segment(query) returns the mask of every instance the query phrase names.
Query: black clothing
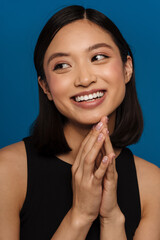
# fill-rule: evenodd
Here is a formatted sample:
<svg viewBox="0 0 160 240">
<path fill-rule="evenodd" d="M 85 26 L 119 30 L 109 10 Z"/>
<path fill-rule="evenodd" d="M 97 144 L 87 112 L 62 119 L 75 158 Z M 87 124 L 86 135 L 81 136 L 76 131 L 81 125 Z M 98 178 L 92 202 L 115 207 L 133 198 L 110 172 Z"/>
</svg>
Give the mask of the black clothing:
<svg viewBox="0 0 160 240">
<path fill-rule="evenodd" d="M 40 155 L 35 149 L 30 138 L 25 138 L 24 140 L 27 154 L 28 172 L 28 180 L 27 193 L 25 201 L 20 214 L 20 240 L 49 240 L 51 238 L 72 205 L 71 165 L 61 160 L 55 156 L 53 157 L 48 157 Z M 118 174 L 118 185 L 117 190 L 118 204 L 126 219 L 125 225 L 127 237 L 128 240 L 132 239 L 141 217 L 141 212 L 139 192 L 136 172 L 134 160 L 132 152 L 127 148 L 123 148 L 116 160 L 116 167 Z M 88 233 L 86 240 L 96 240 L 100 239 L 99 217 L 94 222 Z"/>
</svg>

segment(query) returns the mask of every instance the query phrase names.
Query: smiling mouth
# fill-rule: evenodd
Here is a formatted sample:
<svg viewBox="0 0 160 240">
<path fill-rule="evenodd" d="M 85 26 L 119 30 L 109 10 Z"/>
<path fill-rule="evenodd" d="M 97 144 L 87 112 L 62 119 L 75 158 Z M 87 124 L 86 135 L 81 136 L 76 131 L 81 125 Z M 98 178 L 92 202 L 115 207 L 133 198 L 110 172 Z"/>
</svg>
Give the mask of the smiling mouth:
<svg viewBox="0 0 160 240">
<path fill-rule="evenodd" d="M 74 97 L 73 96 L 74 101 L 79 102 L 91 102 L 95 100 L 103 97 L 105 93 L 104 91 L 98 91 L 96 92 L 95 92 L 91 94 L 91 93 L 87 95 L 86 93 L 86 95 L 82 95 Z"/>
</svg>

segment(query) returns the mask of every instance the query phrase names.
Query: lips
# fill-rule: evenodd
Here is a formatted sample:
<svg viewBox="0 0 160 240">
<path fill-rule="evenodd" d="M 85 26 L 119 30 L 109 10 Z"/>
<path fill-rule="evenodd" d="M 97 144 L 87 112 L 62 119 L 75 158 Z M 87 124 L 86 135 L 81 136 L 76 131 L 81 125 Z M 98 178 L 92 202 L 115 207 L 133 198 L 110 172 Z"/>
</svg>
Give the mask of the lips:
<svg viewBox="0 0 160 240">
<path fill-rule="evenodd" d="M 107 91 L 103 89 L 93 89 L 95 90 L 81 92 L 72 97 L 71 98 L 73 104 L 77 107 L 83 109 L 89 110 L 97 108 L 100 104 L 101 105 L 106 98 L 107 96 Z"/>
<path fill-rule="evenodd" d="M 91 102 L 95 100 L 96 99 L 100 98 L 104 96 L 106 90 L 92 89 L 94 90 L 81 92 L 72 97 L 72 99 L 76 102 Z"/>
</svg>

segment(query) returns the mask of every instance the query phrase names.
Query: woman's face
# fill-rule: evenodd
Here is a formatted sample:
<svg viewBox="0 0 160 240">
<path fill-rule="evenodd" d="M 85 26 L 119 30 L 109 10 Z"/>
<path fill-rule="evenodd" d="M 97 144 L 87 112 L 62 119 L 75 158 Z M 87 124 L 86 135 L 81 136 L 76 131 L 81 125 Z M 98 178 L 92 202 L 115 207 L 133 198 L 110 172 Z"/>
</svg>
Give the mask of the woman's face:
<svg viewBox="0 0 160 240">
<path fill-rule="evenodd" d="M 58 32 L 50 44 L 45 54 L 44 61 L 44 69 L 49 89 L 46 86 L 44 81 L 39 80 L 40 84 L 50 100 L 53 100 L 58 110 L 71 121 L 72 121 L 82 124 L 93 124 L 99 121 L 102 116 L 115 113 L 116 108 L 120 105 L 125 95 L 125 85 L 130 79 L 132 72 L 132 62 L 129 56 L 125 66 L 122 62 L 119 50 L 109 34 L 97 25 L 85 19 L 79 20 L 65 26 Z"/>
</svg>

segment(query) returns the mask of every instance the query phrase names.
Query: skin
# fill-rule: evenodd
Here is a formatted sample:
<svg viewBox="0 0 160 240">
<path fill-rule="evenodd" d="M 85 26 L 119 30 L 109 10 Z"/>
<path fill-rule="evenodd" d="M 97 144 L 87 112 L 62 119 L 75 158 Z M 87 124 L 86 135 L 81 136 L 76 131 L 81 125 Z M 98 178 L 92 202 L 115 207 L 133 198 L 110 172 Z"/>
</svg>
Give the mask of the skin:
<svg viewBox="0 0 160 240">
<path fill-rule="evenodd" d="M 86 20 L 81 20 L 72 23 L 62 28 L 56 35 L 47 49 L 44 59 L 44 68 L 47 81 L 39 78 L 39 83 L 50 101 L 54 101 L 59 111 L 68 118 L 68 122 L 64 128 L 64 132 L 67 140 L 73 151 L 67 154 L 59 155 L 62 161 L 68 162 L 72 164 L 72 175 L 73 203 L 72 207 L 63 220 L 52 239 L 81 240 L 85 238 L 95 218 L 100 214 L 101 231 L 100 238 L 102 240 L 126 239 L 124 224 L 125 219 L 118 206 L 116 193 L 117 179 L 117 173 L 115 167 L 115 158 L 120 153 L 121 149 L 113 149 L 109 135 L 113 131 L 115 122 L 115 111 L 122 101 L 125 95 L 125 87 L 132 75 L 132 59 L 128 57 L 127 62 L 123 64 L 117 47 L 109 34 L 96 25 Z M 19 228 L 20 224 L 19 213 L 25 199 L 27 187 L 27 163 L 25 147 L 23 141 L 4 148 L 0 152 L 0 239 L 11 239 L 15 240 L 19 239 Z M 134 236 L 134 240 L 156 240 L 160 239 L 160 232 L 159 228 L 160 220 L 160 193 L 159 189 L 160 181 L 160 171 L 156 166 L 142 159 L 135 156 L 135 161 L 139 185 L 142 213 L 142 218 Z M 72 101 L 71 97 L 78 93 L 93 89 L 105 89 L 107 94 L 102 103 L 91 109 L 79 107 Z M 99 43 L 107 43 L 112 48 L 100 47 L 90 51 L 85 49 Z M 48 62 L 51 56 L 57 52 L 69 53 L 69 56 L 57 57 Z M 62 68 L 54 70 L 56 65 L 64 63 Z M 107 162 L 103 161 L 105 156 L 107 156 Z M 105 116 L 110 116 L 108 120 Z"/>
<path fill-rule="evenodd" d="M 130 79 L 132 72 L 132 61 L 129 55 L 124 67 L 123 65 L 118 47 L 116 45 L 113 41 L 110 35 L 96 25 L 86 20 L 80 20 L 68 25 L 64 27 L 57 33 L 47 50 L 44 59 L 44 69 L 47 81 L 47 88 L 44 80 L 39 78 L 39 82 L 44 91 L 47 95 L 49 100 L 54 100 L 54 102 L 59 111 L 68 118 L 69 122 L 64 131 L 66 138 L 69 144 L 73 149 L 72 153 L 73 157 L 69 156 L 67 161 L 73 163 L 80 145 L 83 139 L 87 134 L 93 124 L 98 122 L 102 116 L 109 116 L 110 119 L 109 124 L 109 131 L 112 132 L 114 128 L 115 118 L 115 111 L 122 101 L 125 94 L 125 85 Z M 104 89 L 108 92 L 105 101 L 100 106 L 87 110 L 74 105 L 70 98 L 75 95 L 83 91 L 93 90 L 91 89 Z M 53 54 L 58 52 L 68 53 L 70 55 L 68 56 L 54 58 L 48 65 L 48 60 Z M 112 49 L 105 47 L 100 47 L 88 52 L 88 48 L 100 43 L 107 43 Z M 59 63 L 67 64 L 60 67 L 62 69 L 53 70 Z M 96 56 L 100 58 L 100 60 L 93 60 Z"/>
<path fill-rule="evenodd" d="M 70 121 L 85 125 L 97 123 L 103 115 L 109 116 L 114 113 L 117 107 L 123 100 L 125 92 L 125 85 L 130 79 L 132 72 L 132 62 L 129 56 L 125 68 L 122 67 L 123 65 L 118 48 L 109 34 L 94 24 L 86 20 L 80 20 L 82 21 L 77 21 L 62 28 L 56 35 L 46 51 L 44 59 L 44 69 L 48 85 L 50 91 L 48 92 L 45 85 L 40 81 L 41 86 L 47 94 L 49 99 L 54 101 L 55 105 L 61 113 L 67 117 Z M 83 91 L 87 91 L 92 89 L 103 89 L 107 90 L 107 97 L 102 105 L 89 111 L 90 114 L 86 114 L 86 110 L 75 106 L 69 98 Z M 67 53 L 70 55 L 68 56 L 53 58 L 47 66 L 48 60 L 52 54 L 59 52 Z M 112 49 L 105 47 L 97 47 L 96 49 L 88 51 L 88 48 L 100 43 L 105 43 L 112 47 Z M 59 66 L 58 70 L 53 70 L 56 65 L 64 62 L 64 66 Z M 97 58 L 93 59 L 98 54 Z"/>
</svg>

